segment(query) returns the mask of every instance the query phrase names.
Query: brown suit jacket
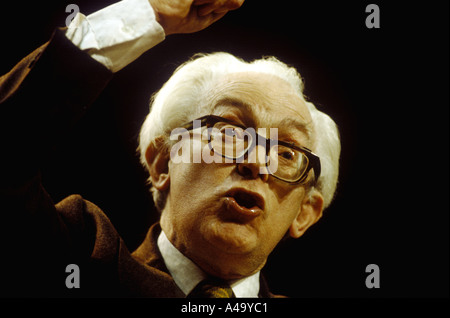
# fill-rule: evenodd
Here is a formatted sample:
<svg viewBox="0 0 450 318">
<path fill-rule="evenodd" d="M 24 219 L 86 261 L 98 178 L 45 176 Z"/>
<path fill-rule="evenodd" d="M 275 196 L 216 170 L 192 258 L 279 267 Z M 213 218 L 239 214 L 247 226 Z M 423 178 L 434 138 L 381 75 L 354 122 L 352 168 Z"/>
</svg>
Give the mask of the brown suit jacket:
<svg viewBox="0 0 450 318">
<path fill-rule="evenodd" d="M 118 269 L 111 271 L 113 280 L 117 282 L 117 286 L 109 286 L 119 295 L 137 297 L 184 297 L 183 293 L 176 285 L 169 273 L 157 246 L 157 239 L 161 231 L 159 223 L 154 224 L 149 230 L 142 244 L 131 254 L 108 219 L 98 207 L 76 195 L 72 195 L 58 204 L 56 209 L 69 218 L 65 219 L 77 227 L 80 220 L 77 214 L 82 214 L 92 219 L 95 224 L 96 230 L 94 246 L 90 257 L 91 261 L 104 263 L 108 268 Z M 269 291 L 263 277 L 261 280 L 260 297 L 275 297 Z"/>
<path fill-rule="evenodd" d="M 131 253 L 108 218 L 97 206 L 77 195 L 71 195 L 56 205 L 42 186 L 39 170 L 40 161 L 45 160 L 44 150 L 49 147 L 82 116 L 112 77 L 111 72 L 74 46 L 58 29 L 51 40 L 25 58 L 10 72 L 0 78 L 0 139 L 3 150 L 0 166 L 0 186 L 1 212 L 0 235 L 1 247 L 0 278 L 1 296 L 114 297 L 184 297 L 182 291 L 176 286 L 165 265 L 156 243 L 157 238 L 161 230 L 158 223 L 151 227 L 143 243 L 135 252 Z M 80 289 L 68 289 L 65 282 L 68 275 L 65 270 L 68 264 L 78 264 L 80 271 Z M 260 291 L 260 297 L 272 297 L 263 278 Z"/>
</svg>

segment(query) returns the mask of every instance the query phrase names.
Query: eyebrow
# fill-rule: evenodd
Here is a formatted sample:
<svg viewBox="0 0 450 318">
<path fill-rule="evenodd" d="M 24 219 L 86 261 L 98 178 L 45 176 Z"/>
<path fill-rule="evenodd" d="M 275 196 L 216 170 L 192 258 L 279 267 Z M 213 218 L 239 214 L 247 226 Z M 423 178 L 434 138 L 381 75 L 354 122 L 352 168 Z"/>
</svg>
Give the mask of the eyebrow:
<svg viewBox="0 0 450 318">
<path fill-rule="evenodd" d="M 311 133 L 311 129 L 310 124 L 292 117 L 288 117 L 281 120 L 278 124 L 281 127 L 294 127 L 304 133 L 309 137 L 310 137 Z"/>
<path fill-rule="evenodd" d="M 224 106 L 233 106 L 239 108 L 244 108 L 244 110 L 250 113 L 254 113 L 254 106 L 242 100 L 227 96 L 222 98 L 218 101 L 215 104 L 212 110 L 213 112 L 217 107 Z"/>
<path fill-rule="evenodd" d="M 231 106 L 239 108 L 243 108 L 247 113 L 255 114 L 255 109 L 253 105 L 244 101 L 243 100 L 228 96 L 225 97 L 216 102 L 212 110 L 213 112 L 217 108 L 221 106 Z M 278 127 L 293 127 L 302 132 L 306 134 L 309 139 L 311 134 L 311 130 L 310 123 L 307 123 L 297 118 L 293 117 L 287 117 L 282 119 L 282 120 L 278 122 Z"/>
</svg>

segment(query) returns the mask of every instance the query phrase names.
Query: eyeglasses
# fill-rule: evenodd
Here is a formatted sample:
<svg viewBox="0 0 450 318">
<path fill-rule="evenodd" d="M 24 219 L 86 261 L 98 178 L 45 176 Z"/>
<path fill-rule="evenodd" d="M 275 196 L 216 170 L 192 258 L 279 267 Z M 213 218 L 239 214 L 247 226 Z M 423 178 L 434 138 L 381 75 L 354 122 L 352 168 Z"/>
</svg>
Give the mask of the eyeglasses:
<svg viewBox="0 0 450 318">
<path fill-rule="evenodd" d="M 256 133 L 254 129 L 245 127 L 228 119 L 213 115 L 206 115 L 180 127 L 189 130 L 193 130 L 195 121 L 200 121 L 201 127 L 206 127 L 208 135 L 208 144 L 210 148 L 214 153 L 238 163 L 242 163 L 245 158 L 250 162 L 249 155 L 256 146 L 264 146 L 266 158 L 265 163 L 268 172 L 274 177 L 285 182 L 295 184 L 300 184 L 305 182 L 311 169 L 314 171 L 314 181 L 316 184 L 321 172 L 320 158 L 309 149 L 305 147 L 300 147 L 288 142 L 272 139 L 268 139 Z"/>
</svg>

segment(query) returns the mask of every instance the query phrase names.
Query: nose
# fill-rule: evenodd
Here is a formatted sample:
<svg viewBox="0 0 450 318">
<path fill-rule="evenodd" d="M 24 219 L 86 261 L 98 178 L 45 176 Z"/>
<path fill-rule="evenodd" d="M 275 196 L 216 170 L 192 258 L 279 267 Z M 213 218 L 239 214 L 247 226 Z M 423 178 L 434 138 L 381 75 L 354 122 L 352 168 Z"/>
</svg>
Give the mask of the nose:
<svg viewBox="0 0 450 318">
<path fill-rule="evenodd" d="M 259 177 L 266 183 L 268 179 L 268 172 L 266 166 L 265 158 L 266 154 L 265 148 L 261 146 L 256 146 L 248 155 L 246 159 L 242 162 L 237 164 L 237 170 L 239 174 L 245 178 L 251 179 L 255 179 Z"/>
</svg>

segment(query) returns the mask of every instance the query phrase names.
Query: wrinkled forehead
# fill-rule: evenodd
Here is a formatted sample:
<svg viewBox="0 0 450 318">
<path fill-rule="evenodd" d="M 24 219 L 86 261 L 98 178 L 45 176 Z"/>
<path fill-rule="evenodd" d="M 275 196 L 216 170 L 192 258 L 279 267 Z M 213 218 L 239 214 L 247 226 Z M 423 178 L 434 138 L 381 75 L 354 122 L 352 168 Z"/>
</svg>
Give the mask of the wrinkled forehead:
<svg viewBox="0 0 450 318">
<path fill-rule="evenodd" d="M 217 83 L 209 96 L 209 100 L 208 104 L 212 107 L 212 113 L 220 116 L 225 115 L 230 116 L 241 121 L 247 126 L 267 128 L 278 128 L 280 138 L 286 136 L 284 139 L 292 139 L 306 147 L 309 143 L 310 136 L 312 132 L 312 119 L 306 104 L 290 84 L 279 77 L 268 74 L 252 72 L 243 72 L 230 74 L 224 77 Z"/>
</svg>

